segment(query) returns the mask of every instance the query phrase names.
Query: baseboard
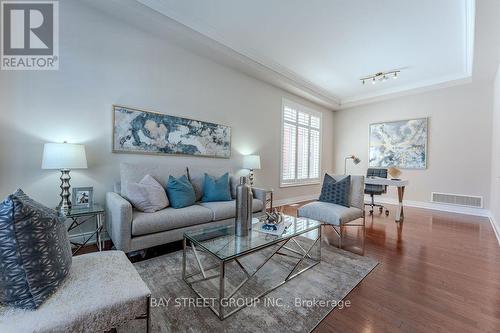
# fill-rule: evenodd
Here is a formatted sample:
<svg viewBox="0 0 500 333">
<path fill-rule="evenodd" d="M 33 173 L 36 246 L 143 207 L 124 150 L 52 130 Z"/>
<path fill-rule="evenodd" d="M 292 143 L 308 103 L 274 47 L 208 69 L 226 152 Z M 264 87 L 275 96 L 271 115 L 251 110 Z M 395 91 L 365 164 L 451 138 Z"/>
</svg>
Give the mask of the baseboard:
<svg viewBox="0 0 500 333">
<path fill-rule="evenodd" d="M 490 212 L 489 218 L 491 225 L 493 229 L 498 242 L 500 247 L 500 224 L 496 220 L 492 212 Z"/>
<path fill-rule="evenodd" d="M 491 217 L 489 210 L 485 209 L 466 207 L 451 205 L 441 204 L 429 202 L 414 201 L 408 200 L 404 200 L 404 206 L 420 208 L 461 214 L 477 216 L 486 217 Z M 398 205 L 399 204 L 397 200 L 393 198 L 381 197 L 377 197 L 376 202 L 384 204 Z M 370 202 L 370 197 L 365 195 L 365 202 L 368 203 Z"/>
<path fill-rule="evenodd" d="M 313 200 L 317 200 L 319 197 L 319 192 L 318 194 L 306 195 L 295 197 L 277 200 L 273 201 L 273 206 L 275 207 L 292 204 L 307 201 Z"/>
</svg>

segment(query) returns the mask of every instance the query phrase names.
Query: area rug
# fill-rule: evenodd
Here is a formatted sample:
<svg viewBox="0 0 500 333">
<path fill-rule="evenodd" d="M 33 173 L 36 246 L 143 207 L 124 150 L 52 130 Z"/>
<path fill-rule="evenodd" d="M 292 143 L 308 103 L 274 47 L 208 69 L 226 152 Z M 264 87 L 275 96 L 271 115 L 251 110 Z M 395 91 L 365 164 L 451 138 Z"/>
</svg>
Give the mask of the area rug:
<svg viewBox="0 0 500 333">
<path fill-rule="evenodd" d="M 186 284 L 182 279 L 182 250 L 134 264 L 139 273 L 152 292 L 151 325 L 151 332 L 310 332 L 331 311 L 336 307 L 356 306 L 344 297 L 378 265 L 374 260 L 329 246 L 322 245 L 322 261 L 311 269 L 291 280 L 265 296 L 262 300 L 249 307 L 245 308 L 222 321 L 206 306 L 211 302 L 203 302 Z M 247 299 L 253 297 L 285 278 L 298 260 L 284 256 L 275 256 L 254 276 L 249 284 L 235 295 L 236 300 Z M 246 276 L 236 264 L 229 264 L 226 269 L 226 293 L 230 293 Z M 251 273 L 269 254 L 272 248 L 242 258 L 241 263 Z M 197 290 L 204 291 L 204 296 L 216 298 L 218 278 L 197 284 Z M 145 332 L 145 320 L 136 320 L 118 329 L 119 333 Z M 196 272 L 195 262 L 191 253 L 188 262 L 188 272 Z M 210 265 L 216 262 L 200 253 L 202 262 L 206 262 Z M 305 248 L 310 241 L 304 238 L 299 241 Z M 207 275 L 215 274 L 217 270 L 211 270 Z"/>
</svg>

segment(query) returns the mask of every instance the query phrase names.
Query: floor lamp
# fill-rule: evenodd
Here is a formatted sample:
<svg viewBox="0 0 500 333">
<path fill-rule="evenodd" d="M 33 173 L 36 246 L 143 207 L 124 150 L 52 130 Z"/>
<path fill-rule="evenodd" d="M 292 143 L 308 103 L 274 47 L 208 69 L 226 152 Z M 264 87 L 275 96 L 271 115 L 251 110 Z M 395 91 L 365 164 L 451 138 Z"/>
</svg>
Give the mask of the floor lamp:
<svg viewBox="0 0 500 333">
<path fill-rule="evenodd" d="M 352 159 L 354 164 L 356 165 L 360 163 L 362 161 L 359 158 L 354 155 L 350 155 L 345 158 L 344 173 L 345 174 L 347 174 L 347 161 L 350 159 Z"/>
</svg>

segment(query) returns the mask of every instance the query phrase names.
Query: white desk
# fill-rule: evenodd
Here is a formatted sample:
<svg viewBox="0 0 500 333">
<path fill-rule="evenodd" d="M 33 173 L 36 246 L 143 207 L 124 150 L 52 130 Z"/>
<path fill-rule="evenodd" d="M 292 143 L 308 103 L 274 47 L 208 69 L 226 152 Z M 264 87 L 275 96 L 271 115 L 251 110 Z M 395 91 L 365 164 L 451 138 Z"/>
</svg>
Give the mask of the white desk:
<svg viewBox="0 0 500 333">
<path fill-rule="evenodd" d="M 400 179 L 400 180 L 389 179 L 377 177 L 365 177 L 365 184 L 391 186 L 397 187 L 398 193 L 398 199 L 399 203 L 398 208 L 396 212 L 396 222 L 401 222 L 404 218 L 403 201 L 405 188 L 408 184 L 408 180 L 404 180 Z"/>
</svg>

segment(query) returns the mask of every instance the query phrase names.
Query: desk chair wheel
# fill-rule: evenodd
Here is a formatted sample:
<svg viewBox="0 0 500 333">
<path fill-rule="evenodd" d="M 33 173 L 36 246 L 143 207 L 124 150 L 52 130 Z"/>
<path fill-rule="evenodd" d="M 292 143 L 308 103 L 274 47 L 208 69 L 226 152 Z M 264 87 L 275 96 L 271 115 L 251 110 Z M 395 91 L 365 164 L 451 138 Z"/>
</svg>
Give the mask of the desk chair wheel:
<svg viewBox="0 0 500 333">
<path fill-rule="evenodd" d="M 368 214 L 373 215 L 373 209 L 368 212 L 370 213 Z"/>
<path fill-rule="evenodd" d="M 385 213 L 386 216 L 389 216 L 389 210 L 386 210 Z"/>
<path fill-rule="evenodd" d="M 383 211 L 383 207 L 379 207 L 379 213 L 382 213 Z"/>
</svg>

